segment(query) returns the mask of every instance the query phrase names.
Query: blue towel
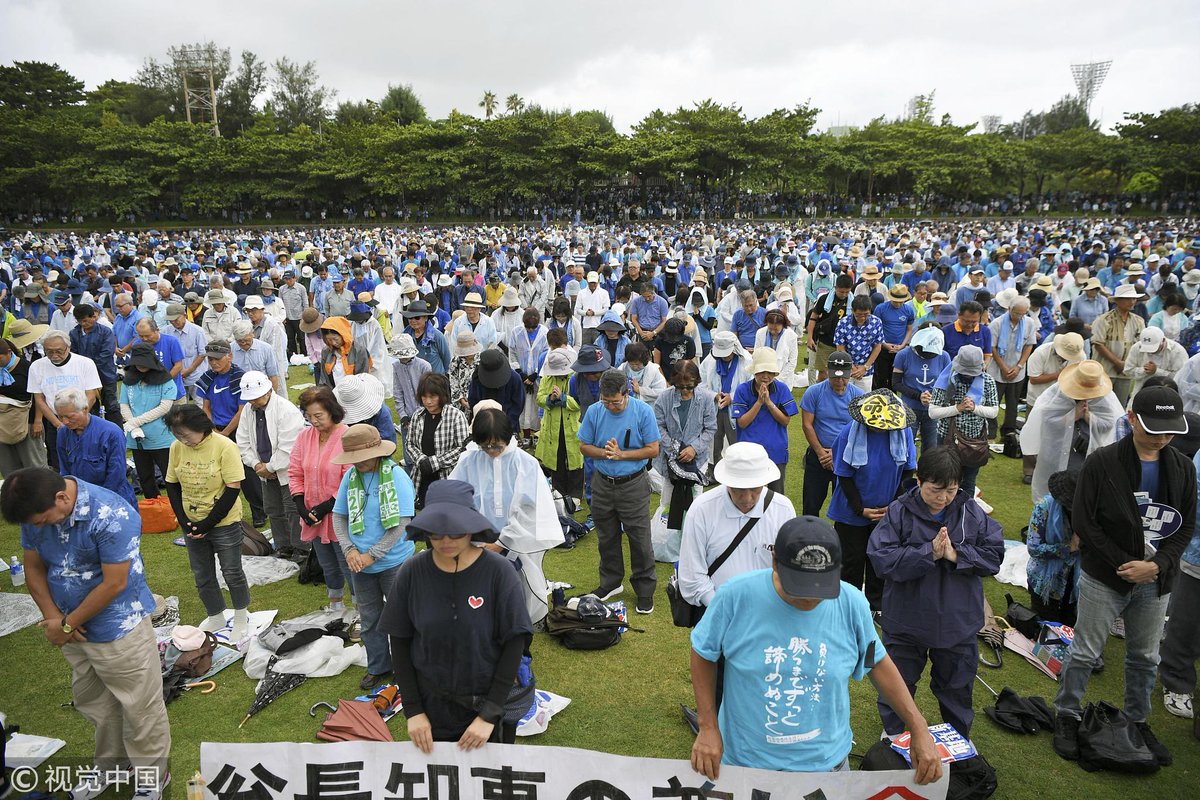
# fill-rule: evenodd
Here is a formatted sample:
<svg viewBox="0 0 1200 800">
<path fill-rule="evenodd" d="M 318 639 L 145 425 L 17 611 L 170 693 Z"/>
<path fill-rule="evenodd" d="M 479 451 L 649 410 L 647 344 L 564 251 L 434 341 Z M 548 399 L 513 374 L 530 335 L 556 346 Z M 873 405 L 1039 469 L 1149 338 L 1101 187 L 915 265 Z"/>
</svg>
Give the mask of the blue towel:
<svg viewBox="0 0 1200 800">
<path fill-rule="evenodd" d="M 949 402 L 953 398 L 953 393 L 950 387 L 952 375 L 953 363 L 944 369 L 938 377 L 934 385 L 934 389 L 941 389 L 946 393 L 946 397 Z M 979 376 L 974 377 L 967 391 L 967 396 L 972 398 L 975 403 L 980 404 L 983 402 L 983 393 L 984 381 L 983 372 Z"/>
<path fill-rule="evenodd" d="M 862 423 L 852 420 L 849 424 L 849 432 L 846 446 L 843 451 L 842 457 L 844 462 L 853 468 L 857 469 L 866 465 L 868 461 L 868 435 L 873 429 Z M 876 433 L 888 435 L 890 455 L 897 464 L 903 465 L 908 464 L 909 452 L 905 428 L 891 431 L 875 431 Z"/>
</svg>

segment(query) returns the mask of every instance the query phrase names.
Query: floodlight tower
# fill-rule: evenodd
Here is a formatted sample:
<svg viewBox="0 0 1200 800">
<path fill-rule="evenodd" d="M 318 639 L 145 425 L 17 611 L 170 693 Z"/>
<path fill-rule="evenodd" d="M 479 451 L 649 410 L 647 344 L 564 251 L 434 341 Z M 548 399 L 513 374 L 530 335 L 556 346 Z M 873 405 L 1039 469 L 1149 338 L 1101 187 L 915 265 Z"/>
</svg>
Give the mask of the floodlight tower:
<svg viewBox="0 0 1200 800">
<path fill-rule="evenodd" d="M 984 115 L 981 119 L 984 133 L 989 134 L 995 133 L 999 130 L 1001 122 L 1001 117 L 998 115 Z"/>
<path fill-rule="evenodd" d="M 217 103 L 214 76 L 216 69 L 212 53 L 201 47 L 181 47 L 178 51 L 176 60 L 183 84 L 187 121 L 209 126 L 212 135 L 220 137 L 217 113 Z"/>
<path fill-rule="evenodd" d="M 1098 92 L 1112 64 L 1110 60 L 1080 64 L 1071 64 L 1070 69 L 1079 93 L 1079 97 L 1084 105 L 1085 111 L 1090 113 L 1090 103 Z"/>
</svg>

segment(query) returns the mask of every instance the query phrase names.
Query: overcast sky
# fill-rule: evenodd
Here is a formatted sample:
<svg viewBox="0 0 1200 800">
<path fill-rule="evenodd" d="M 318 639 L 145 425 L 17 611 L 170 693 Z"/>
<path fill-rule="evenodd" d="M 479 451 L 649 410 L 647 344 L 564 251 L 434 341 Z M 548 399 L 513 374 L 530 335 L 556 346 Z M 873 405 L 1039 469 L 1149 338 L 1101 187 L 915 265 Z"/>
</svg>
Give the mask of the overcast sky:
<svg viewBox="0 0 1200 800">
<path fill-rule="evenodd" d="M 323 83 L 336 90 L 338 101 L 381 97 L 389 83 L 411 83 L 431 116 L 443 117 L 453 108 L 476 114 L 485 89 L 503 99 L 512 92 L 546 107 L 597 108 L 608 112 L 623 132 L 655 108 L 670 110 L 708 98 L 740 105 L 749 117 L 808 101 L 822 110 L 817 127 L 863 124 L 878 115 L 899 116 L 911 96 L 936 89 L 936 114 L 950 113 L 956 123 L 978 122 L 987 113 L 1012 121 L 1028 109 L 1041 110 L 1075 89 L 1069 64 L 1112 58 L 1112 68 L 1091 107 L 1106 131 L 1128 111 L 1155 111 L 1200 99 L 1200 76 L 1192 34 L 1200 23 L 1200 4 L 1193 0 L 1154 0 L 1150 2 L 1010 0 L 892 2 L 888 0 L 603 0 L 443 0 L 436 2 L 329 0 L 210 0 L 187 4 L 149 0 L 0 0 L 0 59 L 54 61 L 93 88 L 109 78 L 131 79 L 146 56 L 162 58 L 169 45 L 210 39 L 233 52 L 250 49 L 269 63 L 280 56 L 315 61 Z"/>
</svg>

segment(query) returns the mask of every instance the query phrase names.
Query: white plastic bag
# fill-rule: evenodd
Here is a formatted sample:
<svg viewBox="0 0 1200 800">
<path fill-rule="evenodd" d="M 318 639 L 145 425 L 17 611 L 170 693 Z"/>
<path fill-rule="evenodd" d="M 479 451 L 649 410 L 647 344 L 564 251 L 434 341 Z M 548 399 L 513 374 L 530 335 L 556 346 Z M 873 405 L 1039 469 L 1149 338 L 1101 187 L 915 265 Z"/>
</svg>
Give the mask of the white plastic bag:
<svg viewBox="0 0 1200 800">
<path fill-rule="evenodd" d="M 667 507 L 660 505 L 651 520 L 651 537 L 655 561 L 673 563 L 679 559 L 679 555 L 681 540 L 681 531 L 668 529 L 668 511 Z"/>
</svg>

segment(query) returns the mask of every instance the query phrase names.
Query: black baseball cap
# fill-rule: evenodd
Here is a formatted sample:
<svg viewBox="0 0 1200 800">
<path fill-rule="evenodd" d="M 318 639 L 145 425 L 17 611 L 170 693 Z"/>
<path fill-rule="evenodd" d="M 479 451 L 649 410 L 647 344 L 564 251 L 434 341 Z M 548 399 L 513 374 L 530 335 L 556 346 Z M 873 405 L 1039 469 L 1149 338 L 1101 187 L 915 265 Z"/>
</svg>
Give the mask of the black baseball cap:
<svg viewBox="0 0 1200 800">
<path fill-rule="evenodd" d="M 830 377 L 850 377 L 851 371 L 853 366 L 853 362 L 849 354 L 843 351 L 834 351 L 828 358 L 826 363 L 827 375 Z"/>
<path fill-rule="evenodd" d="M 840 595 L 842 556 L 840 539 L 832 526 L 820 517 L 802 516 L 785 522 L 778 532 L 774 547 L 775 566 L 783 592 L 792 597 L 834 599 Z"/>
<path fill-rule="evenodd" d="M 1183 402 L 1178 392 L 1166 386 L 1153 386 L 1141 389 L 1135 396 L 1132 403 L 1132 409 L 1145 431 L 1151 435 L 1177 434 L 1188 434 L 1189 426 L 1184 414 Z"/>
</svg>

